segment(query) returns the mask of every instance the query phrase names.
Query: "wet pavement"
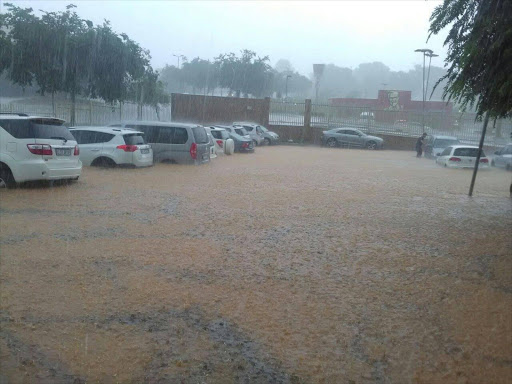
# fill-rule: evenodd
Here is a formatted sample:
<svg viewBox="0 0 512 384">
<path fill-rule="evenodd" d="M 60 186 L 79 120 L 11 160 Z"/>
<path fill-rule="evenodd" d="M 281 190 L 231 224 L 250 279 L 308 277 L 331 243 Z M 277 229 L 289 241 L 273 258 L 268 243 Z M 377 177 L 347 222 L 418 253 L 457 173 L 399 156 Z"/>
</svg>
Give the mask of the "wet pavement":
<svg viewBox="0 0 512 384">
<path fill-rule="evenodd" d="M 257 148 L 256 153 L 221 157 L 202 167 L 159 164 L 149 169 L 84 169 L 82 180 L 71 185 L 39 186 L 0 191 L 0 383 L 139 383 L 364 383 L 441 382 L 448 383 L 509 382 L 512 372 L 512 200 L 507 196 L 512 174 L 496 168 L 479 173 L 473 199 L 466 196 L 472 171 L 443 169 L 426 159 L 416 159 L 414 152 L 372 151 L 285 146 Z"/>
</svg>

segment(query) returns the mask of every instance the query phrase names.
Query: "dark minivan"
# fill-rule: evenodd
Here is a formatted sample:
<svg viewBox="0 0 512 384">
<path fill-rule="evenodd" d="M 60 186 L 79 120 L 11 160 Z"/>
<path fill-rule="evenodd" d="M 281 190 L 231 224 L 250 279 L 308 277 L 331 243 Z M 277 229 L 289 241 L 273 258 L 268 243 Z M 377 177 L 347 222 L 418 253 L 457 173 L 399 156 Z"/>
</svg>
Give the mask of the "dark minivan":
<svg viewBox="0 0 512 384">
<path fill-rule="evenodd" d="M 181 164 L 199 164 L 208 163 L 210 160 L 209 139 L 203 126 L 194 124 L 162 122 L 146 121 L 136 121 L 134 122 L 126 122 L 110 125 L 112 127 L 119 127 L 137 130 L 143 132 L 146 143 L 150 144 L 153 150 L 154 159 L 154 163 L 161 162 L 169 162 Z"/>
</svg>

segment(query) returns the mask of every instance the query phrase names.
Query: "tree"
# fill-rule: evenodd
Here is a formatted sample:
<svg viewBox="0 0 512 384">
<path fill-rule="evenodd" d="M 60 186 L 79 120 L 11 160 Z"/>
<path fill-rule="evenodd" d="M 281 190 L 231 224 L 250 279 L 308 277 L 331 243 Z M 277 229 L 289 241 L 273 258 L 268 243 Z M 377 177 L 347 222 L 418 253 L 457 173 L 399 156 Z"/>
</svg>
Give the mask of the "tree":
<svg viewBox="0 0 512 384">
<path fill-rule="evenodd" d="M 274 68 L 278 73 L 289 72 L 295 72 L 295 71 L 292 65 L 288 59 L 279 59 L 276 63 L 274 67 Z"/>
<path fill-rule="evenodd" d="M 430 20 L 429 36 L 436 34 L 450 24 L 450 30 L 444 44 L 448 46 L 448 54 L 445 62 L 449 72 L 442 78 L 448 80 L 442 96 L 458 101 L 463 107 L 470 106 L 475 106 L 479 118 L 485 115 L 478 155 L 475 164 L 468 196 L 472 196 L 473 189 L 489 118 L 512 117 L 512 2 L 504 0 L 445 0 L 443 4 L 435 8 Z"/>
<path fill-rule="evenodd" d="M 429 37 L 438 33 L 447 26 L 451 25 L 448 35 L 444 42 L 448 47 L 448 54 L 445 61 L 448 72 L 441 78 L 447 80 L 447 84 L 444 89 L 443 97 L 456 100 L 464 107 L 475 105 L 478 117 L 482 117 L 487 112 L 496 117 L 510 117 L 512 110 L 512 2 L 501 0 L 445 0 L 443 4 L 436 7 L 430 19 Z"/>
</svg>

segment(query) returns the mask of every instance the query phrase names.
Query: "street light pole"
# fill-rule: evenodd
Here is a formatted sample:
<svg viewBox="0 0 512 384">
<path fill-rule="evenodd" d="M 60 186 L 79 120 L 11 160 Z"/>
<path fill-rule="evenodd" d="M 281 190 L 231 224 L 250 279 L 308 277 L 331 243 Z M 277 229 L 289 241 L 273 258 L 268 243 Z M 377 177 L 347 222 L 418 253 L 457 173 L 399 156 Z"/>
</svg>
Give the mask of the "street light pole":
<svg viewBox="0 0 512 384">
<path fill-rule="evenodd" d="M 178 65 L 178 67 L 176 68 L 180 69 L 180 58 L 186 57 L 183 55 L 179 55 L 173 54 L 174 57 L 177 57 Z"/>
<path fill-rule="evenodd" d="M 423 133 L 425 133 L 425 56 L 428 54 L 433 54 L 433 51 L 425 48 L 426 49 L 416 49 L 415 52 L 421 52 L 423 55 L 423 73 L 422 92 L 422 125 Z"/>
<path fill-rule="evenodd" d="M 287 101 L 288 97 L 288 79 L 292 77 L 291 75 L 287 75 L 286 78 L 285 94 L 285 101 Z"/>
<path fill-rule="evenodd" d="M 439 55 L 432 53 L 426 55 L 429 57 L 429 64 L 427 78 L 425 92 L 425 100 L 426 98 L 426 94 L 428 91 L 429 80 L 431 64 L 432 57 L 438 57 Z"/>
</svg>

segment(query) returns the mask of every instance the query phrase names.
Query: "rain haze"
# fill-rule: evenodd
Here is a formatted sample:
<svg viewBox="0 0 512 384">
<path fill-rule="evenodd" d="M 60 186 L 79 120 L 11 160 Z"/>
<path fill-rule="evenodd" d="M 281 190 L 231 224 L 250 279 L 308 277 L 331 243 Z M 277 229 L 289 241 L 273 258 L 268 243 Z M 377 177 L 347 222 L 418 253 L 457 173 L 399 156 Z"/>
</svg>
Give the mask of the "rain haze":
<svg viewBox="0 0 512 384">
<path fill-rule="evenodd" d="M 153 66 L 158 69 L 167 64 L 177 65 L 173 54 L 186 56 L 189 60 L 198 56 L 205 59 L 212 59 L 220 53 L 237 52 L 248 48 L 262 55 L 269 55 L 272 66 L 281 58 L 288 59 L 299 72 L 307 76 L 311 75 L 313 63 L 330 63 L 343 67 L 355 68 L 361 63 L 379 61 L 385 64 L 393 70 L 409 70 L 416 64 L 421 64 L 421 55 L 414 53 L 415 49 L 428 47 L 440 55 L 435 64 L 441 66 L 446 52 L 442 46 L 445 35 L 433 36 L 427 44 L 429 19 L 433 9 L 442 1 L 298 1 L 81 1 L 14 1 L 15 5 L 60 12 L 68 2 L 77 5 L 79 14 L 99 25 L 105 19 L 110 20 L 115 31 L 126 33 L 151 52 Z"/>
<path fill-rule="evenodd" d="M 427 41 L 431 13 L 461 0 L 431 1 L 11 1 L 0 10 L 0 383 L 115 383 L 296 384 L 483 383 L 510 384 L 512 373 L 512 122 L 507 114 L 487 114 L 482 123 L 478 107 L 444 98 L 449 57 L 461 57 L 442 45 L 450 26 Z M 512 2 L 499 0 L 466 0 L 468 13 L 511 8 L 490 24 L 496 40 L 512 25 Z M 500 71 L 500 57 L 490 66 L 502 101 L 512 90 Z M 492 44 L 478 59 L 484 63 L 502 48 Z M 480 40 L 483 30 L 472 26 Z"/>
</svg>

